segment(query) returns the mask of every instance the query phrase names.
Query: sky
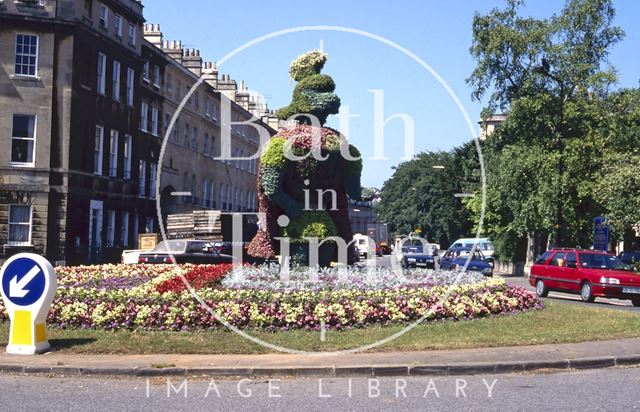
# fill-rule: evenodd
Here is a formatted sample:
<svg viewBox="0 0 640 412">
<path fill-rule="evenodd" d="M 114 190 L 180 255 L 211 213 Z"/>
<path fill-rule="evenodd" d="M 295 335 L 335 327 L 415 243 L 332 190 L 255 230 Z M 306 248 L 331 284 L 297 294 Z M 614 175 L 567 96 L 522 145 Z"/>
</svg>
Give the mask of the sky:
<svg viewBox="0 0 640 412">
<path fill-rule="evenodd" d="M 449 150 L 478 136 L 478 121 L 485 102 L 471 101 L 471 89 L 465 82 L 476 65 L 469 51 L 472 39 L 471 26 L 474 13 L 485 14 L 495 7 L 503 8 L 504 0 L 407 1 L 357 0 L 293 1 L 149 0 L 144 2 L 146 23 L 160 23 L 165 40 L 182 40 L 183 47 L 199 49 L 205 61 L 221 61 L 233 51 L 260 37 L 289 29 L 299 30 L 274 36 L 245 48 L 219 65 L 219 74 L 229 74 L 239 82 L 243 79 L 250 89 L 264 96 L 270 108 L 276 109 L 289 104 L 295 83 L 289 80 L 289 64 L 297 55 L 321 47 L 329 56 L 322 73 L 332 76 L 337 85 L 335 93 L 341 97 L 343 118 L 350 112 L 348 124 L 332 115 L 326 124 L 341 130 L 361 150 L 364 160 L 362 185 L 380 188 L 393 172 L 393 168 L 412 154 L 427 150 Z M 625 31 L 626 37 L 613 48 L 609 61 L 619 70 L 619 87 L 638 87 L 640 78 L 640 24 L 640 2 L 633 0 L 613 0 L 617 13 L 615 23 Z M 523 14 L 541 18 L 560 12 L 565 0 L 528 0 Z M 372 34 L 381 40 L 346 31 L 300 29 L 307 26 L 335 26 Z M 384 145 L 376 150 L 374 128 L 377 122 L 389 119 L 384 128 Z M 414 144 L 405 145 L 405 134 L 413 135 Z M 413 123 L 413 134 L 407 132 Z"/>
</svg>

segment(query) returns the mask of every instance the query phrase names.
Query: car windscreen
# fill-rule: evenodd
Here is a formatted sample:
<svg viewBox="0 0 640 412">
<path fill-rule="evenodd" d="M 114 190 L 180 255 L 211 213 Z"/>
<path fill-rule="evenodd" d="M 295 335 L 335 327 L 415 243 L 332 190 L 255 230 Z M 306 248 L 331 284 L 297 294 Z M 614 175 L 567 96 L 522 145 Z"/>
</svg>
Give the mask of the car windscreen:
<svg viewBox="0 0 640 412">
<path fill-rule="evenodd" d="M 454 257 L 457 258 L 461 258 L 468 259 L 471 254 L 471 250 L 468 250 L 464 249 L 462 250 L 458 250 L 454 252 Z M 470 260 L 483 260 L 483 256 L 479 251 L 475 251 L 472 256 Z"/>
<path fill-rule="evenodd" d="M 604 254 L 588 253 L 581 253 L 580 256 L 581 267 L 586 268 L 600 269 L 619 270 L 623 270 L 627 269 L 627 265 L 626 265 L 616 257 L 611 255 Z"/>
<path fill-rule="evenodd" d="M 187 242 L 178 240 L 171 240 L 167 241 L 163 241 L 158 244 L 153 250 L 154 252 L 175 253 L 183 253 L 185 250 Z"/>
</svg>

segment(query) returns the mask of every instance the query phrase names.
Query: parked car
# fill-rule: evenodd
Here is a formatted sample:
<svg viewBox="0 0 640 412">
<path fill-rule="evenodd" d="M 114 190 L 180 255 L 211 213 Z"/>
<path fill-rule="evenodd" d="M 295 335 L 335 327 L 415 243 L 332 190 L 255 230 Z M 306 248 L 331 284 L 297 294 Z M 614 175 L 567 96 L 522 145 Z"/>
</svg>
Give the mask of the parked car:
<svg viewBox="0 0 640 412">
<path fill-rule="evenodd" d="M 123 250 L 122 254 L 121 255 L 121 263 L 124 264 L 137 264 L 138 262 L 139 254 L 145 252 L 142 250 Z"/>
<path fill-rule="evenodd" d="M 355 245 L 358 251 L 359 257 L 367 259 L 369 257 L 376 256 L 376 244 L 374 240 L 367 235 L 359 234 L 355 234 L 354 237 L 355 241 Z"/>
<path fill-rule="evenodd" d="M 440 260 L 440 268 L 444 270 L 463 270 L 479 272 L 485 276 L 492 277 L 493 275 L 493 267 L 487 260 L 481 251 L 475 250 L 471 247 L 464 247 L 460 248 L 451 248 L 447 250 Z"/>
<path fill-rule="evenodd" d="M 382 255 L 390 255 L 391 253 L 391 248 L 387 242 L 386 242 L 383 241 L 379 243 L 379 248 L 381 252 Z"/>
<path fill-rule="evenodd" d="M 618 257 L 622 262 L 626 264 L 633 265 L 640 261 L 640 251 L 627 251 L 620 253 Z"/>
<path fill-rule="evenodd" d="M 491 241 L 487 238 L 461 238 L 452 243 L 449 249 L 457 249 L 472 248 L 475 244 L 477 250 L 481 251 L 485 259 L 492 263 L 495 249 Z"/>
<path fill-rule="evenodd" d="M 536 287 L 537 296 L 546 297 L 550 291 L 558 291 L 580 295 L 582 300 L 586 302 L 593 302 L 596 297 L 616 298 L 623 300 L 631 300 L 634 306 L 640 306 L 640 275 L 631 271 L 631 267 L 612 255 L 605 252 L 577 249 L 552 249 L 541 255 L 532 266 L 529 281 L 531 285 Z"/>
<path fill-rule="evenodd" d="M 229 263 L 233 263 L 233 256 L 220 253 L 217 249 L 211 242 L 200 240 L 184 240 L 169 240 L 160 242 L 152 251 L 145 252 L 141 252 L 138 257 L 138 263 L 145 264 L 152 264 L 173 263 L 172 256 L 174 257 L 176 263 L 210 264 Z"/>
<path fill-rule="evenodd" d="M 412 268 L 421 267 L 434 269 L 438 260 L 436 245 L 426 244 L 428 245 L 416 245 L 403 247 L 401 261 L 401 266 L 404 268 Z"/>
</svg>

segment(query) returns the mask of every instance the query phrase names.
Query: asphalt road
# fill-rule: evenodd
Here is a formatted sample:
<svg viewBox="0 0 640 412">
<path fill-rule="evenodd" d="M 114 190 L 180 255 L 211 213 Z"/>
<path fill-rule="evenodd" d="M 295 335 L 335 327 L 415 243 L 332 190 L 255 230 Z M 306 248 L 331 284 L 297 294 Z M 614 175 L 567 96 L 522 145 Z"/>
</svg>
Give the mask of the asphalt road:
<svg viewBox="0 0 640 412">
<path fill-rule="evenodd" d="M 53 410 L 86 411 L 147 411 L 205 410 L 244 411 L 275 410 L 279 411 L 388 410 L 456 410 L 492 411 L 499 410 L 526 411 L 552 410 L 615 411 L 640 409 L 640 369 L 632 368 L 624 369 L 616 368 L 553 374 L 537 374 L 466 376 L 439 378 L 358 378 L 244 381 L 173 378 L 142 379 L 76 378 L 0 375 L 0 409 L 7 411 L 49 411 Z"/>
</svg>

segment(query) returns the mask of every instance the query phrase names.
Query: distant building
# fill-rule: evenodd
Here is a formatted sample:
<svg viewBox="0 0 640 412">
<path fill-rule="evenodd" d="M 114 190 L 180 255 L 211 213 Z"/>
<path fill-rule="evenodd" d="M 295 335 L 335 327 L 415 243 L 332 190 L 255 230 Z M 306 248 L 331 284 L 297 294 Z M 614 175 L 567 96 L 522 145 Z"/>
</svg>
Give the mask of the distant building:
<svg viewBox="0 0 640 412">
<path fill-rule="evenodd" d="M 356 201 L 349 199 L 349 216 L 353 234 L 357 233 L 367 235 L 369 226 L 377 222 L 377 216 L 375 212 L 373 202 L 369 201 Z"/>
<path fill-rule="evenodd" d="M 480 134 L 479 139 L 484 140 L 496 131 L 504 121 L 508 118 L 508 114 L 504 113 L 500 113 L 489 116 L 485 119 L 482 119 L 478 122 L 480 126 Z"/>
</svg>

